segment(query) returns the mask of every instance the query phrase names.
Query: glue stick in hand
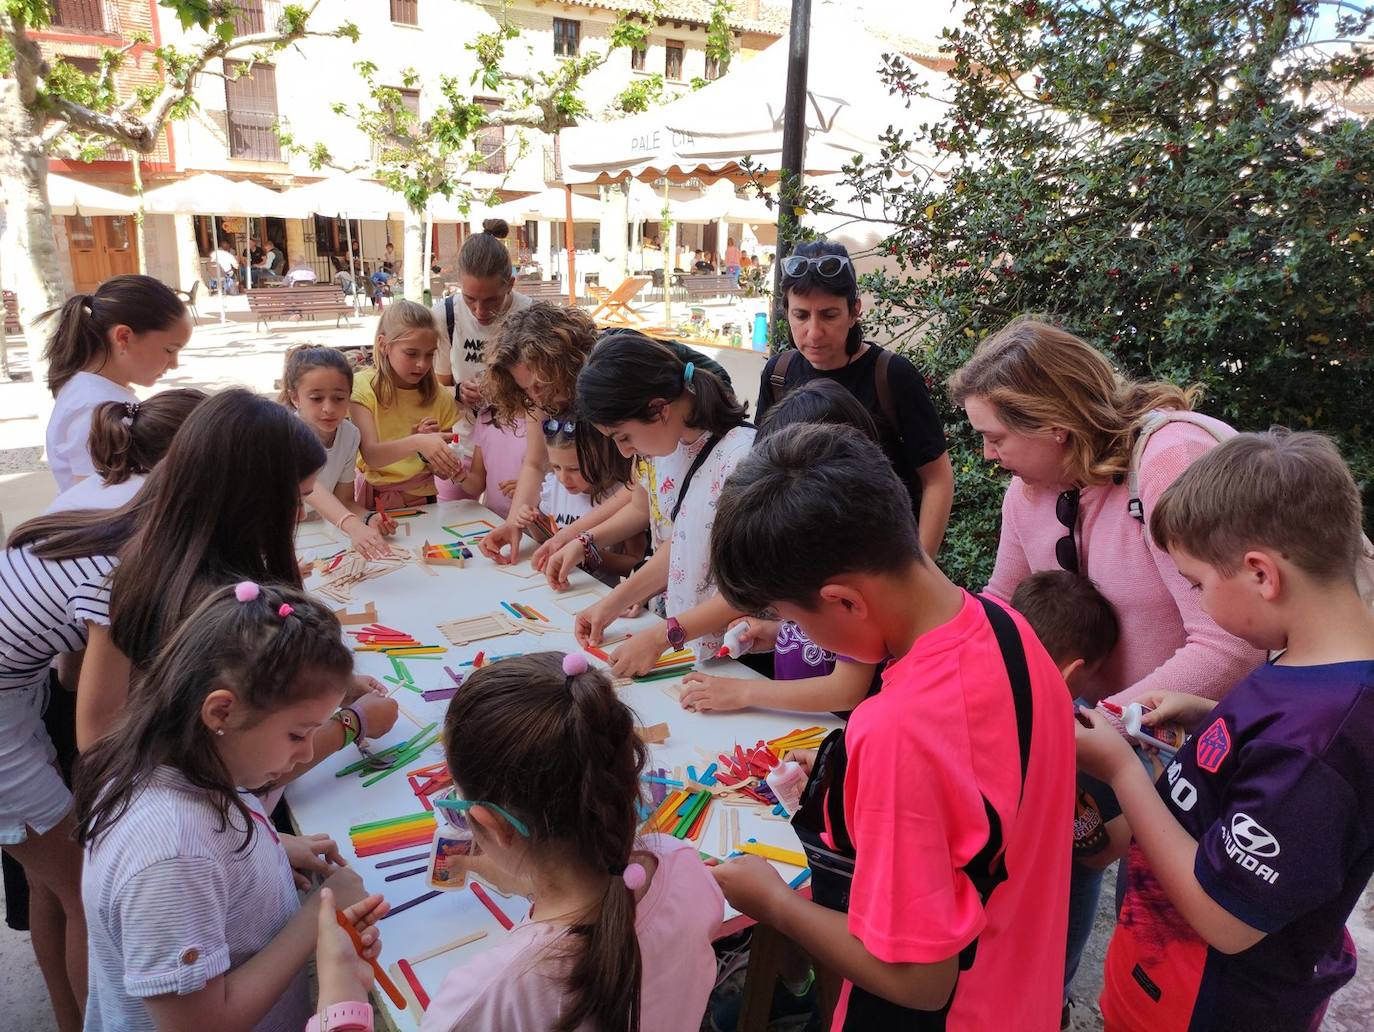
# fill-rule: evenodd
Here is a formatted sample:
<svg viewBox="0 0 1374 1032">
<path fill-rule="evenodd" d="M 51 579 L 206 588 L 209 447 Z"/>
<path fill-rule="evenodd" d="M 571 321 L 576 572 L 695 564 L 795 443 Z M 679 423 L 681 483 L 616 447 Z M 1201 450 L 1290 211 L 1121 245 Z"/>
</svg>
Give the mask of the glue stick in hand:
<svg viewBox="0 0 1374 1032">
<path fill-rule="evenodd" d="M 749 651 L 746 643 L 751 640 L 750 626 L 748 620 L 743 620 L 727 630 L 723 638 L 723 643 L 716 655 L 716 659 L 728 657 L 736 660 L 742 655 Z"/>
</svg>

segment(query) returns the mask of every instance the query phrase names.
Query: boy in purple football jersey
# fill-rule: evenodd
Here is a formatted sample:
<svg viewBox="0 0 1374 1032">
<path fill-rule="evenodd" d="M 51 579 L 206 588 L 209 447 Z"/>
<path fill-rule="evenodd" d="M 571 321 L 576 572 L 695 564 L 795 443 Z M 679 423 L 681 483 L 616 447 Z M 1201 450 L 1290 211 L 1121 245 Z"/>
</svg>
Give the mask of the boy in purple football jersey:
<svg viewBox="0 0 1374 1032">
<path fill-rule="evenodd" d="M 1374 869 L 1374 617 L 1356 590 L 1356 569 L 1363 560 L 1360 494 L 1333 444 L 1317 434 L 1239 434 L 1197 461 L 1165 492 L 1152 515 L 1150 531 L 1201 595 L 1201 607 L 1224 629 L 1281 656 L 1240 682 L 1219 704 L 1184 694 L 1160 693 L 1140 700 L 1157 707 L 1145 720 L 1196 729 L 1155 786 L 1121 735 L 1096 712 L 1085 712 L 1077 735 L 1080 768 L 1111 784 L 1133 831 L 1125 897 L 1108 953 L 1101 1005 L 1107 1030 L 1227 1030 L 1304 1032 L 1317 1026 L 1331 995 L 1354 975 L 1355 958 L 1344 925 Z"/>
</svg>

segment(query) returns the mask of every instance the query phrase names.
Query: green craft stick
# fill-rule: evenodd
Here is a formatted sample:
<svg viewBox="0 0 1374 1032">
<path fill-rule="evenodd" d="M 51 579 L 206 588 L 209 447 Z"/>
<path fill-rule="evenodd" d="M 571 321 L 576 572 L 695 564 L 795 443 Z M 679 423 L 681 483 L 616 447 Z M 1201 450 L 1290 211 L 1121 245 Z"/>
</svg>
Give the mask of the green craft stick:
<svg viewBox="0 0 1374 1032">
<path fill-rule="evenodd" d="M 388 654 L 388 658 L 397 676 L 404 682 L 414 681 L 404 664 L 401 658 Z"/>
<path fill-rule="evenodd" d="M 657 671 L 651 674 L 633 678 L 636 683 L 648 683 L 661 680 L 679 678 L 694 668 L 690 667 L 683 667 Z"/>
<path fill-rule="evenodd" d="M 352 826 L 349 830 L 349 834 L 361 833 L 383 827 L 413 821 L 420 817 L 433 816 L 427 811 L 420 811 L 418 813 L 368 822 Z"/>
<path fill-rule="evenodd" d="M 686 832 L 690 828 L 711 795 L 709 792 L 703 792 L 698 794 L 686 813 L 672 831 L 673 836 L 681 839 Z"/>
<path fill-rule="evenodd" d="M 433 737 L 395 757 L 390 767 L 364 779 L 362 783 L 363 787 L 369 787 L 405 766 L 410 762 L 418 757 L 431 745 L 438 741 L 440 736 L 437 732 Z"/>
</svg>

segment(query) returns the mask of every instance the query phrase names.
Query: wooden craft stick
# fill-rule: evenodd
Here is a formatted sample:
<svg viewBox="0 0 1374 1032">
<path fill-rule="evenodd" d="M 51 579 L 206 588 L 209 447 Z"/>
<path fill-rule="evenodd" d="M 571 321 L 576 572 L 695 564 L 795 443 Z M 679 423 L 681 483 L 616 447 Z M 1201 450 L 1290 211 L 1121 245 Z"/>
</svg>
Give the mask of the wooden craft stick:
<svg viewBox="0 0 1374 1032">
<path fill-rule="evenodd" d="M 409 964 L 413 967 L 423 962 L 486 937 L 488 933 L 484 930 L 479 930 L 427 951 L 412 958 L 408 959 Z"/>
<path fill-rule="evenodd" d="M 644 744 L 664 744 L 670 736 L 668 723 L 659 723 L 648 727 L 635 727 L 635 732 Z"/>
<path fill-rule="evenodd" d="M 411 984 L 397 963 L 392 963 L 388 969 L 393 979 L 399 986 L 406 1001 L 406 1008 L 413 1008 L 414 1015 L 417 1023 L 422 1019 L 424 1010 L 415 994 Z"/>
<path fill-rule="evenodd" d="M 740 840 L 740 821 L 738 809 L 730 809 L 730 848 L 726 852 L 732 851 L 738 847 Z"/>
</svg>

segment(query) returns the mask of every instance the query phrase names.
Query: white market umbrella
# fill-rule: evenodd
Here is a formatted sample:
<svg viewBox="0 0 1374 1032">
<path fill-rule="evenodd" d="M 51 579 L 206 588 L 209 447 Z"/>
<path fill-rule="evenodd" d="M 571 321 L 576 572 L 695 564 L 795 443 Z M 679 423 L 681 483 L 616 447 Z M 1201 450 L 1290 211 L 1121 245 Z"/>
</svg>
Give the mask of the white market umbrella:
<svg viewBox="0 0 1374 1032">
<path fill-rule="evenodd" d="M 549 189 L 540 193 L 505 202 L 496 206 L 479 208 L 475 206 L 469 216 L 469 220 L 474 227 L 479 227 L 486 218 L 501 218 L 510 223 L 520 223 L 532 220 L 567 221 L 567 196 L 563 189 Z M 601 218 L 601 203 L 594 197 L 572 193 L 572 222 L 599 222 Z"/>
<path fill-rule="evenodd" d="M 138 198 L 99 185 L 50 173 L 47 178 L 47 190 L 52 213 L 58 215 L 111 216 L 135 214 L 138 209 Z"/>
<path fill-rule="evenodd" d="M 750 60 L 738 59 L 724 77 L 669 104 L 634 117 L 562 130 L 560 137 L 562 166 L 567 183 L 609 182 L 627 176 L 641 178 L 738 175 L 740 160 L 747 155 L 769 172 L 780 169 L 788 42 L 785 36 Z M 820 10 L 812 25 L 806 100 L 805 173 L 840 171 L 857 154 L 874 154 L 880 149 L 882 133 L 890 126 L 911 128 L 936 119 L 944 110 L 940 101 L 923 97 L 913 98 L 910 107 L 891 95 L 876 75 L 884 56 L 895 49 L 850 20 Z M 950 90 L 947 76 L 918 66 L 917 75 L 941 97 Z"/>
</svg>

